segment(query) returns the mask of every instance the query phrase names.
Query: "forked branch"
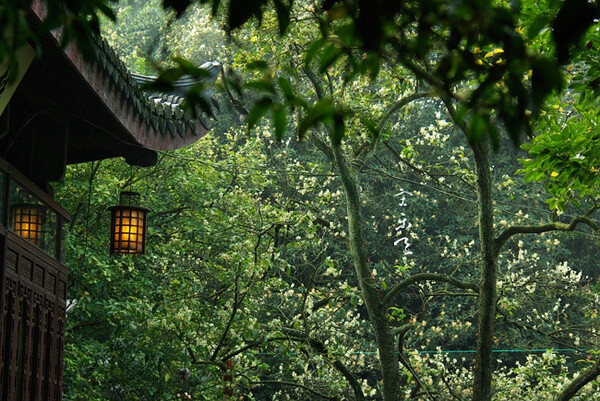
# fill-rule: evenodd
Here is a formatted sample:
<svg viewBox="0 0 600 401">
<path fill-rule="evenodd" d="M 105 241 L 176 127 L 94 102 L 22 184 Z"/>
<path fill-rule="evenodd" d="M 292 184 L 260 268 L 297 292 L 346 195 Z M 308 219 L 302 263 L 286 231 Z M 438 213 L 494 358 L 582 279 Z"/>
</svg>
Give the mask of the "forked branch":
<svg viewBox="0 0 600 401">
<path fill-rule="evenodd" d="M 594 211 L 598 209 L 598 206 L 594 206 L 587 211 L 585 215 L 574 217 L 569 223 L 553 222 L 540 225 L 518 226 L 512 226 L 505 229 L 496 239 L 496 252 L 499 252 L 503 245 L 513 236 L 517 234 L 528 234 L 541 233 L 553 231 L 574 231 L 579 224 L 583 224 L 587 225 L 596 231 L 600 231 L 600 226 L 591 219 L 590 216 Z"/>
</svg>

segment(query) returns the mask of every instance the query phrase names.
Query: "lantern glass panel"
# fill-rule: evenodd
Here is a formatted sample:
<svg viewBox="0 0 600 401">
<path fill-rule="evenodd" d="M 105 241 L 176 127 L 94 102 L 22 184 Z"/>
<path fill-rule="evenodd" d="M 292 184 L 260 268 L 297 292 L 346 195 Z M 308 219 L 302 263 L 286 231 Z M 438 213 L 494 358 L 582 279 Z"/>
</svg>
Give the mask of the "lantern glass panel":
<svg viewBox="0 0 600 401">
<path fill-rule="evenodd" d="M 119 205 L 112 208 L 113 219 L 111 239 L 112 244 L 111 249 L 111 253 L 124 253 L 139 254 L 144 253 L 146 214 L 147 211 L 143 208 L 139 207 Z"/>
<path fill-rule="evenodd" d="M 58 242 L 58 224 L 59 220 L 57 214 L 53 211 L 47 208 L 44 204 L 28 191 L 14 180 L 10 180 L 9 199 L 9 223 L 8 228 L 16 234 L 45 251 L 47 253 L 56 257 Z"/>
<path fill-rule="evenodd" d="M 16 234 L 41 248 L 43 243 L 43 227 L 45 223 L 45 210 L 41 205 L 26 203 L 18 203 L 11 206 L 11 217 L 12 221 L 11 228 Z"/>
</svg>

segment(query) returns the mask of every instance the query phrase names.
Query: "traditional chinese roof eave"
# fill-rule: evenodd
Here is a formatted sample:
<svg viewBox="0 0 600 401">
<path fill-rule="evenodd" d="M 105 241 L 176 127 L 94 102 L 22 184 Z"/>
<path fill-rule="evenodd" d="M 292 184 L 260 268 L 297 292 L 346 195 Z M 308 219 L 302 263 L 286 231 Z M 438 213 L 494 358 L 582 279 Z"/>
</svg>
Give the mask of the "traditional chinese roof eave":
<svg viewBox="0 0 600 401">
<path fill-rule="evenodd" d="M 86 60 L 73 43 L 69 44 L 62 51 L 97 97 L 118 122 L 127 136 L 126 140 L 129 146 L 137 146 L 153 150 L 168 150 L 187 146 L 201 138 L 208 130 L 201 120 L 191 118 L 180 110 L 174 110 L 170 107 L 152 101 L 137 88 L 126 68 L 106 42 L 100 38 L 95 38 L 96 43 L 94 60 Z M 45 2 L 41 0 L 33 0 L 31 8 L 36 17 L 41 20 L 45 17 L 47 10 Z M 57 30 L 52 33 L 56 48 L 59 48 L 58 42 L 61 34 L 61 30 Z"/>
</svg>

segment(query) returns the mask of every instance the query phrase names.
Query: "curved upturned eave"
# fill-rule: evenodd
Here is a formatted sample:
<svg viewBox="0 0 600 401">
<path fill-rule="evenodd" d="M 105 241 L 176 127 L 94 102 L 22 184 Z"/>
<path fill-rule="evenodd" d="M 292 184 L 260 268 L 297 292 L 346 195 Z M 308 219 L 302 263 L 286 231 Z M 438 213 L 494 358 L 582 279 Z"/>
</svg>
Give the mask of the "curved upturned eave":
<svg viewBox="0 0 600 401">
<path fill-rule="evenodd" d="M 164 116 L 152 115 L 149 100 L 139 93 L 135 87 L 130 89 L 137 95 L 132 98 L 123 96 L 116 83 L 97 62 L 85 60 L 74 43 L 70 43 L 61 50 L 79 72 L 81 76 L 105 106 L 114 116 L 135 143 L 129 145 L 137 145 L 154 150 L 170 150 L 187 146 L 198 140 L 206 134 L 208 130 L 199 119 L 187 119 L 179 122 L 175 122 Z M 34 0 L 31 5 L 31 9 L 39 20 L 43 20 L 47 14 L 47 6 L 43 0 Z M 51 32 L 58 49 L 62 30 L 58 29 Z M 170 132 L 169 125 L 173 126 L 179 124 L 179 129 L 173 129 L 174 132 Z M 149 117 L 145 118 L 140 111 L 146 111 Z M 181 128 L 182 123 L 184 127 L 183 132 Z M 158 130 L 153 126 L 157 124 Z M 150 120 L 154 118 L 154 124 Z"/>
<path fill-rule="evenodd" d="M 184 122 L 185 130 L 182 136 L 179 132 L 172 133 L 156 130 L 143 116 L 137 109 L 131 100 L 124 98 L 117 89 L 115 84 L 99 65 L 84 60 L 74 45 L 70 44 L 63 51 L 104 104 L 118 120 L 123 127 L 139 145 L 155 150 L 166 150 L 175 149 L 189 145 L 201 138 L 207 132 L 207 128 L 198 120 L 189 119 Z M 167 124 L 168 118 L 160 116 L 154 116 L 150 118 L 165 119 L 163 124 Z M 197 131 L 190 126 L 191 122 L 197 124 Z M 140 107 L 147 107 L 145 103 Z M 144 101 L 150 102 L 145 97 Z"/>
</svg>

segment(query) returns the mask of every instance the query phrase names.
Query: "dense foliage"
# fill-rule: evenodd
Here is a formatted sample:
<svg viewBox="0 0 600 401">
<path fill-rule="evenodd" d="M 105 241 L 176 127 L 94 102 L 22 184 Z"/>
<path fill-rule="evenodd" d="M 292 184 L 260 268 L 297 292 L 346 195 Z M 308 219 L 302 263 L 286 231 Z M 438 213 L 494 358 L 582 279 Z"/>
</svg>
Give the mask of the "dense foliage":
<svg viewBox="0 0 600 401">
<path fill-rule="evenodd" d="M 154 169 L 133 169 L 116 160 L 74 166 L 56 190 L 58 199 L 73 213 L 68 262 L 70 272 L 65 385 L 65 400 L 266 399 L 432 400 L 589 399 L 600 390 L 599 329 L 598 222 L 600 138 L 597 126 L 597 4 L 589 1 L 505 2 L 469 1 L 434 2 L 344 1 L 252 1 L 210 2 L 212 10 L 185 2 L 164 1 L 178 13 L 158 12 L 159 2 L 132 0 L 116 3 L 117 25 L 106 25 L 105 34 L 132 69 L 148 74 L 156 65 L 169 76 L 200 72 L 190 65 L 217 58 L 225 67 L 214 130 L 191 149 L 162 154 Z M 145 204 L 152 208 L 149 254 L 141 258 L 111 258 L 106 253 L 107 209 L 119 190 L 132 187 L 145 193 Z"/>
</svg>

